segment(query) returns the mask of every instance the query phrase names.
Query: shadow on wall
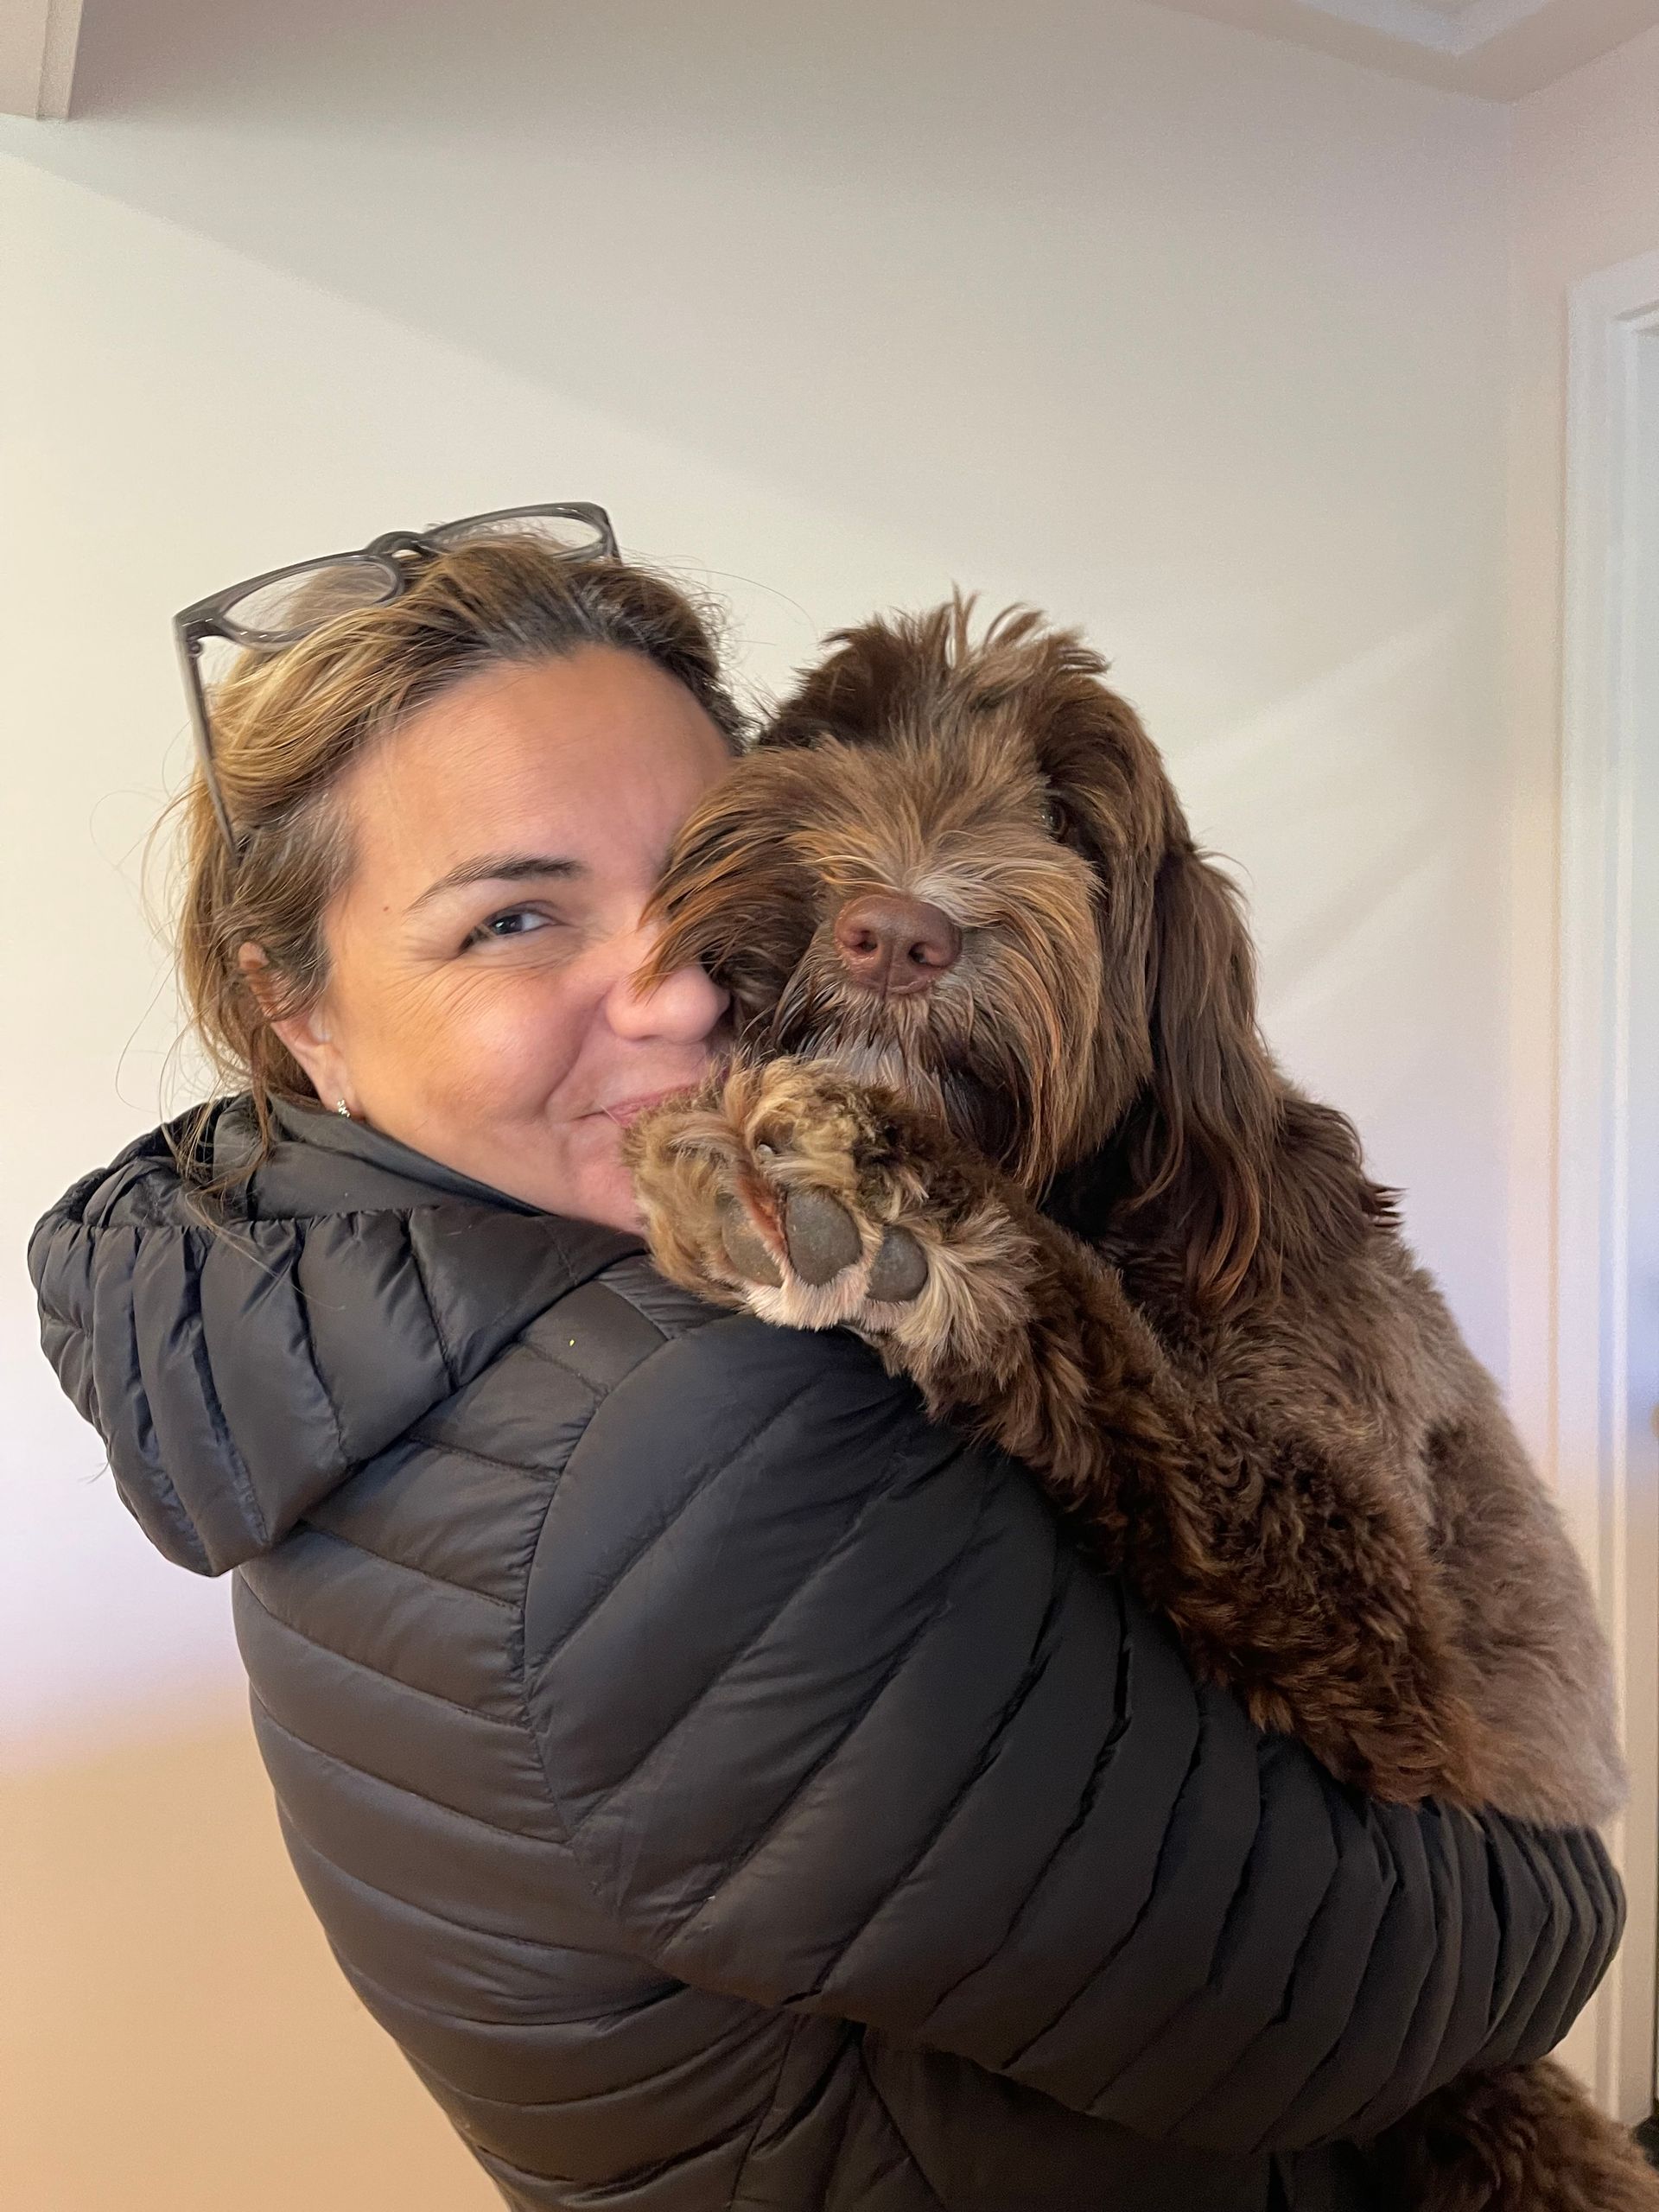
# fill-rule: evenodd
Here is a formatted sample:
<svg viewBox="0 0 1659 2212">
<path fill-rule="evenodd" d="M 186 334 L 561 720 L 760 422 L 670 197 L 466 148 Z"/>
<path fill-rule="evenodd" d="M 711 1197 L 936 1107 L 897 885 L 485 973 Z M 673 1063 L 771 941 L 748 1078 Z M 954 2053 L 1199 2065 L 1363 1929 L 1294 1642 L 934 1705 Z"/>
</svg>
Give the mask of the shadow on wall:
<svg viewBox="0 0 1659 2212">
<path fill-rule="evenodd" d="M 6 1959 L 0 2050 L 6 2116 L 0 2149 L 0 2200 L 38 2212 L 486 2212 L 500 2201 L 391 2043 L 367 2016 L 338 1971 L 286 1859 L 241 1701 L 187 1736 L 129 1745 L 94 1763 L 10 1777 L 0 1783 L 0 1826 L 8 1862 L 0 1876 L 0 1953 Z"/>
<path fill-rule="evenodd" d="M 1200 714 L 1270 698 L 1466 590 L 1469 543 L 1457 524 L 1424 558 L 1421 487 L 1459 483 L 1491 423 L 1470 339 L 1498 296 L 1491 184 L 1501 139 L 1490 111 L 1262 39 L 1117 0 L 620 0 L 597 10 L 484 0 L 460 12 L 364 0 L 86 0 L 73 125 L 0 129 L 0 149 L 437 338 L 860 530 L 899 531 L 943 583 L 1008 577 L 1125 652 L 1141 645 Z M 1491 301 L 1471 292 L 1471 265 L 1491 253 Z"/>
</svg>

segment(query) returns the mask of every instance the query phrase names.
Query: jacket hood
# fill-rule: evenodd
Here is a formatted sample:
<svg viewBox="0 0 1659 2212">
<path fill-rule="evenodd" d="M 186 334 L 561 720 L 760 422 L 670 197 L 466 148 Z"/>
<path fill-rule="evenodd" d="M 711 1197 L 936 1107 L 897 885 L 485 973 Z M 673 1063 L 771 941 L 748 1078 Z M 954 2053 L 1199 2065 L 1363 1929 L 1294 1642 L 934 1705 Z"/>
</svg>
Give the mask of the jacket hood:
<svg viewBox="0 0 1659 2212">
<path fill-rule="evenodd" d="M 69 1396 L 104 1440 L 121 1497 L 161 1551 L 192 1570 L 214 1575 L 273 1548 L 326 1496 L 440 1402 L 472 1381 L 538 1313 L 640 1243 L 618 1230 L 546 1215 L 455 1173 L 376 1132 L 316 1110 L 280 1106 L 276 1146 L 250 1181 L 209 1211 L 200 1186 L 236 1164 L 252 1143 L 252 1114 L 239 1098 L 213 1109 L 186 1173 L 175 1155 L 194 1116 L 153 1132 L 75 1186 L 37 1224 L 28 1255 L 41 1313 L 43 1346 Z"/>
</svg>

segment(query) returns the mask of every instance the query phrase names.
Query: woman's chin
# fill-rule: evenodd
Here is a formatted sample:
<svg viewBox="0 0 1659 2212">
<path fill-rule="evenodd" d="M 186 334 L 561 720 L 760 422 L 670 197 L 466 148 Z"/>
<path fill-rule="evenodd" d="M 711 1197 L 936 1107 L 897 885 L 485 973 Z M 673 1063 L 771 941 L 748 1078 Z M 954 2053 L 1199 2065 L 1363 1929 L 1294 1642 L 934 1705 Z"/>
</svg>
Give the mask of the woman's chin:
<svg viewBox="0 0 1659 2212">
<path fill-rule="evenodd" d="M 539 1211 L 575 1220 L 588 1220 L 636 1234 L 641 1226 L 630 1173 L 622 1159 L 622 1128 L 602 1115 L 594 1115 L 556 1125 L 521 1125 L 504 1134 L 505 1141 L 443 1149 L 429 1142 L 423 1147 L 447 1164 Z"/>
<path fill-rule="evenodd" d="M 619 1159 L 613 1163 L 596 1164 L 575 1181 L 574 1186 L 557 1197 L 545 1201 L 549 1210 L 573 1218 L 595 1223 L 632 1234 L 640 1234 L 643 1226 L 631 1177 Z"/>
<path fill-rule="evenodd" d="M 622 1157 L 622 1131 L 616 1124 L 607 1123 L 605 1131 L 581 1164 L 571 1189 L 552 1205 L 551 1210 L 632 1233 L 639 1233 L 642 1224 L 631 1173 Z"/>
</svg>

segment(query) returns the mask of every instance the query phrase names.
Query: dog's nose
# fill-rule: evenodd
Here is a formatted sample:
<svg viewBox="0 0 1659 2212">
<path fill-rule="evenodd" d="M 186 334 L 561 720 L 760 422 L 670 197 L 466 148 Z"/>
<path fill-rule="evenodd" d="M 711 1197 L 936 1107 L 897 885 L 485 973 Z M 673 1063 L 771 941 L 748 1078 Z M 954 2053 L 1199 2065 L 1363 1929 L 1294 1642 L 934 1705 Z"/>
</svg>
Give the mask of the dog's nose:
<svg viewBox="0 0 1659 2212">
<path fill-rule="evenodd" d="M 956 925 L 938 907 L 897 892 L 864 893 L 848 901 L 836 918 L 832 932 L 842 962 L 855 981 L 888 997 L 910 995 L 925 990 L 957 963 L 962 950 L 962 935 Z"/>
</svg>

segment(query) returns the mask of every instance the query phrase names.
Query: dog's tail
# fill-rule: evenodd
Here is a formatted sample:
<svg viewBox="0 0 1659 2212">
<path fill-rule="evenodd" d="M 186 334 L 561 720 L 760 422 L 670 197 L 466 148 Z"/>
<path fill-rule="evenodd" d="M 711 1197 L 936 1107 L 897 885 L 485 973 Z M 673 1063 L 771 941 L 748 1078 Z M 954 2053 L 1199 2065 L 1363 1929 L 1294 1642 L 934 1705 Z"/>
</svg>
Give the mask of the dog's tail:
<svg viewBox="0 0 1659 2212">
<path fill-rule="evenodd" d="M 1382 2137 L 1374 2150 L 1383 2202 L 1414 2212 L 1659 2212 L 1659 2171 L 1649 2164 L 1630 2133 L 1600 2113 L 1571 2075 L 1552 2061 L 1467 2077 L 1433 2094 Z"/>
</svg>

